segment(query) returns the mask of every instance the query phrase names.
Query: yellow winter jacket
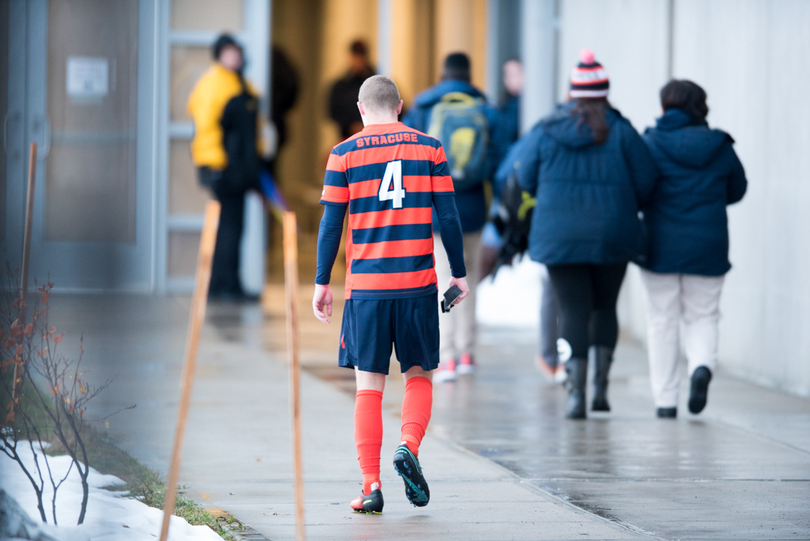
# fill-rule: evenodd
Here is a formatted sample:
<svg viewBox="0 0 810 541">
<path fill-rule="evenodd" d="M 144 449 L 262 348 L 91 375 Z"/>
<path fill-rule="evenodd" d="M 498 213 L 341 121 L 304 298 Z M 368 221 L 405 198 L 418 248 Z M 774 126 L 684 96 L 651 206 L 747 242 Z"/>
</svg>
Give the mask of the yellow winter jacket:
<svg viewBox="0 0 810 541">
<path fill-rule="evenodd" d="M 188 100 L 187 109 L 194 122 L 195 132 L 191 144 L 192 159 L 195 165 L 199 167 L 207 166 L 213 169 L 222 170 L 228 163 L 228 158 L 223 143 L 223 129 L 221 121 L 226 107 L 233 98 L 240 96 L 243 92 L 243 87 L 238 75 L 234 72 L 225 68 L 218 63 L 214 63 L 196 84 Z M 247 85 L 247 90 L 252 96 L 256 96 L 254 89 Z"/>
</svg>

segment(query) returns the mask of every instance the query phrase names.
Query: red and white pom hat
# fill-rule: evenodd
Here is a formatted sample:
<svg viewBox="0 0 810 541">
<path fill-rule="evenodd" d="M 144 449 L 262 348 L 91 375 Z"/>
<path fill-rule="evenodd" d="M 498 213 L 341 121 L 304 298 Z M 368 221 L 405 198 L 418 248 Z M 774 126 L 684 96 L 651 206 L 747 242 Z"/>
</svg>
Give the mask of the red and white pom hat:
<svg viewBox="0 0 810 541">
<path fill-rule="evenodd" d="M 584 48 L 580 54 L 580 62 L 572 71 L 570 82 L 570 89 L 569 94 L 571 98 L 600 98 L 607 97 L 609 92 L 609 80 L 607 72 L 602 65 L 595 61 L 594 54 L 590 49 Z"/>
</svg>

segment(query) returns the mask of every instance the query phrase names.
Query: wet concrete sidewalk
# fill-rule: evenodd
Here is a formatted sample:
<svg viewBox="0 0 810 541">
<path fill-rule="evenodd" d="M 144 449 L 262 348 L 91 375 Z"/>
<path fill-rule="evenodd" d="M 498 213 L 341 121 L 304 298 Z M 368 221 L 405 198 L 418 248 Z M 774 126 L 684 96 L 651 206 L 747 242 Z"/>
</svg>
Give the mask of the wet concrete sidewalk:
<svg viewBox="0 0 810 541">
<path fill-rule="evenodd" d="M 302 301 L 303 416 L 308 535 L 310 539 L 447 539 L 810 538 L 810 402 L 718 374 L 712 384 L 709 405 L 701 416 L 690 416 L 682 404 L 678 421 L 656 420 L 651 399 L 643 350 L 629 342 L 621 342 L 609 392 L 613 411 L 579 423 L 562 419 L 565 394 L 560 386 L 544 383 L 532 366 L 536 337 L 513 330 L 484 329 L 481 334 L 480 369 L 476 375 L 435 387 L 433 419 L 421 455 L 432 494 L 431 504 L 422 510 L 411 507 L 389 461 L 399 439 L 399 408 L 403 387 L 398 377 L 389 378 L 384 404 L 383 487 L 387 505 L 383 516 L 359 516 L 348 512 L 347 504 L 360 490 L 353 438 L 353 384 L 351 371 L 334 367 L 339 317 L 328 327 L 313 320 Z M 265 307 L 211 306 L 201 348 L 181 478 L 192 496 L 206 505 L 228 511 L 270 540 L 294 538 L 287 383 L 280 288 L 273 289 Z M 110 420 L 110 432 L 122 447 L 156 470 L 166 472 L 175 422 L 189 299 L 185 297 L 99 296 L 55 296 L 52 317 L 68 333 L 67 346 L 85 330 L 86 371 L 100 378 L 118 376 L 99 408 L 107 411 L 138 404 Z"/>
</svg>

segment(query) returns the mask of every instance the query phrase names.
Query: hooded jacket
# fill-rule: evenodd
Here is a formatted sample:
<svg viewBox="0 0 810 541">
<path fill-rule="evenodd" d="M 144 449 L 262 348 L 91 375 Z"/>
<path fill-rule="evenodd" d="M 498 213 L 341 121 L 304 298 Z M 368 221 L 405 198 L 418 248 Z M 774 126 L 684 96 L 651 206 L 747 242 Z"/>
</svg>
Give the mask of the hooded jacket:
<svg viewBox="0 0 810 541">
<path fill-rule="evenodd" d="M 431 110 L 441 99 L 445 95 L 451 92 L 461 92 L 477 98 L 486 99 L 484 95 L 469 83 L 459 80 L 445 80 L 417 95 L 412 106 L 402 120 L 405 125 L 425 133 L 429 130 Z M 455 193 L 455 200 L 459 213 L 463 232 L 467 233 L 480 231 L 486 222 L 487 214 L 487 206 L 483 184 L 466 191 Z M 494 172 L 497 162 L 498 147 L 495 140 L 498 135 L 498 114 L 495 108 L 487 105 L 485 111 L 489 125 L 489 143 L 487 151 L 490 171 Z M 439 232 L 438 220 L 434 210 L 433 225 L 434 231 Z"/>
<path fill-rule="evenodd" d="M 194 122 L 194 136 L 191 143 L 192 158 L 195 165 L 223 172 L 217 189 L 240 193 L 253 186 L 258 182 L 259 157 L 258 152 L 258 99 L 255 91 L 236 73 L 215 62 L 196 84 L 188 100 L 187 109 Z"/>
<path fill-rule="evenodd" d="M 658 119 L 656 127 L 647 129 L 644 136 L 660 174 L 660 179 L 644 212 L 644 221 L 649 237 L 649 252 L 645 267 L 654 272 L 663 273 L 679 273 L 715 276 L 724 275 L 731 267 L 728 258 L 729 241 L 726 206 L 741 200 L 746 191 L 747 183 L 744 170 L 733 148 L 733 139 L 726 132 L 710 129 L 704 121 L 697 122 L 687 113 L 678 109 L 671 109 Z"/>
<path fill-rule="evenodd" d="M 527 135 L 515 168 L 519 184 L 537 198 L 529 239 L 529 255 L 534 260 L 548 265 L 585 263 L 602 264 L 626 262 L 637 258 L 642 248 L 642 231 L 638 213 L 648 200 L 656 180 L 655 165 L 646 146 L 631 124 L 616 109 L 608 108 L 606 115 L 609 132 L 605 142 L 596 145 L 591 130 L 584 124 L 578 125 L 578 116 L 572 114 L 574 102 L 558 106 L 553 114 L 539 122 Z"/>
</svg>

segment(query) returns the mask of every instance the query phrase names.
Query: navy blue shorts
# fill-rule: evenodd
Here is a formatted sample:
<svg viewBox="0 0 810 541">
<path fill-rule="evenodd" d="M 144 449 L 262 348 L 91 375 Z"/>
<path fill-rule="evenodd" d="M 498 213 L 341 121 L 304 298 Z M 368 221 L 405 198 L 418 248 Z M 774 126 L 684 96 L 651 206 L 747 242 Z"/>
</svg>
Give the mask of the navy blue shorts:
<svg viewBox="0 0 810 541">
<path fill-rule="evenodd" d="M 428 295 L 414 298 L 394 299 L 350 299 L 345 301 L 340 344 L 339 365 L 364 371 L 388 374 L 393 345 L 403 373 L 416 365 L 427 371 L 437 369 L 439 362 L 438 292 Z"/>
</svg>

